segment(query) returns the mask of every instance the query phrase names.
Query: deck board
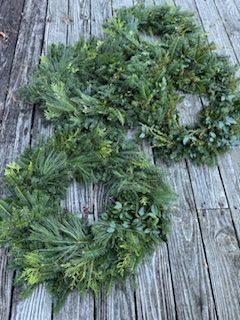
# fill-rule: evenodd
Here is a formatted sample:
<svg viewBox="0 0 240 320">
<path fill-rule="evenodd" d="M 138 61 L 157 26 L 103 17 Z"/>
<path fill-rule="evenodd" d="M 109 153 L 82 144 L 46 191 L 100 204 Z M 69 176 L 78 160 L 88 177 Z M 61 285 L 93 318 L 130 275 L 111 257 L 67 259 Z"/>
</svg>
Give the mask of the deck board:
<svg viewBox="0 0 240 320">
<path fill-rule="evenodd" d="M 238 319 L 240 314 L 240 290 L 239 281 L 240 259 L 240 253 L 237 238 L 232 223 L 231 215 L 229 209 L 219 209 L 215 210 L 203 210 L 199 213 L 202 232 L 205 245 L 208 263 L 208 266 L 211 277 L 218 317 L 220 319 Z"/>
<path fill-rule="evenodd" d="M 240 21 L 238 21 L 240 17 L 240 13 L 233 2 L 229 4 L 230 0 L 228 0 L 227 7 L 231 13 L 226 10 L 218 10 L 224 8 L 221 0 L 211 1 L 213 0 L 207 2 L 201 1 L 196 2 L 198 12 L 201 18 L 205 30 L 209 35 L 209 39 L 215 43 L 219 52 L 228 56 L 230 60 L 233 64 L 237 64 L 240 59 L 240 54 L 237 48 L 239 44 L 236 44 L 235 41 L 231 42 L 228 33 L 230 28 L 226 26 L 230 20 L 231 22 L 231 30 L 238 30 L 240 35 Z M 240 239 L 240 223 L 239 214 L 240 210 L 239 193 L 240 183 L 238 179 L 240 171 L 240 166 L 239 162 L 240 152 L 239 148 L 229 153 L 219 156 L 219 171 L 223 184 L 229 208 L 230 208 L 234 226 L 238 235 L 238 239 Z M 216 7 L 221 5 L 221 7 Z M 226 2 L 224 2 L 225 6 Z"/>
<path fill-rule="evenodd" d="M 173 282 L 174 291 L 176 302 L 176 308 L 178 319 L 216 319 L 216 313 L 214 299 L 211 286 L 211 282 L 207 267 L 207 260 L 205 254 L 204 246 L 197 214 L 195 201 L 188 170 L 185 161 L 178 164 L 174 164 L 167 167 L 162 165 L 164 171 L 168 172 L 167 182 L 172 186 L 174 190 L 178 195 L 178 201 L 172 215 L 172 231 L 168 239 L 168 249 Z"/>
<path fill-rule="evenodd" d="M 18 35 L 20 25 L 22 16 L 22 12 L 24 3 L 24 0 L 19 0 L 16 4 L 16 0 L 4 1 L 0 6 L 0 30 L 6 35 L 6 39 L 1 39 L 0 44 L 0 61 L 1 71 L 4 77 L 0 77 L 0 88 L 1 86 L 0 95 L 0 123 L 1 121 L 2 115 L 4 107 L 4 104 L 8 89 L 12 66 Z"/>
<path fill-rule="evenodd" d="M 0 173 L 2 182 L 3 171 L 6 163 L 11 161 L 29 145 L 31 136 L 31 127 L 33 111 L 32 107 L 18 100 L 16 92 L 19 87 L 27 82 L 34 67 L 38 62 L 41 51 L 45 17 L 47 0 L 42 1 L 41 8 L 37 7 L 37 0 L 26 0 L 24 4 L 24 8 L 17 40 L 13 61 L 11 68 L 11 74 L 5 102 L 2 115 L 2 123 L 0 135 L 1 144 L 0 153 L 1 164 Z M 1 272 L 0 276 L 1 282 L 0 311 L 0 320 L 8 320 L 16 305 L 12 305 L 12 311 L 9 308 L 12 297 L 12 290 L 9 286 L 12 282 L 13 274 L 6 269 L 6 251 L 1 251 Z M 21 310 L 18 313 L 18 319 L 21 319 Z M 15 292 L 12 298 L 15 304 Z"/>
<path fill-rule="evenodd" d="M 152 257 L 140 267 L 137 277 L 136 300 L 137 319 L 157 319 L 161 320 L 168 319 L 176 319 L 176 304 L 173 287 L 171 271 L 167 244 L 163 243 Z M 149 160 L 153 163 L 155 162 L 154 155 L 151 149 L 147 143 L 143 143 L 143 151 L 149 156 Z"/>
<path fill-rule="evenodd" d="M 187 160 L 168 166 L 154 157 L 146 144 L 144 149 L 153 161 L 168 173 L 167 180 L 179 196 L 173 215 L 172 231 L 168 238 L 168 243 L 161 246 L 146 264 L 141 266 L 136 280 L 137 284 L 136 290 L 128 283 L 122 288 L 116 286 L 111 294 L 107 295 L 101 292 L 98 299 L 89 294 L 83 297 L 76 292 L 72 292 L 59 315 L 52 314 L 52 303 L 51 298 L 43 286 L 39 286 L 27 300 L 20 300 L 17 288 L 13 290 L 13 274 L 7 271 L 7 253 L 5 249 L 0 250 L 0 320 L 106 320 L 154 320 L 177 319 L 181 320 L 204 319 L 237 320 L 240 313 L 240 293 L 239 286 L 240 252 L 239 248 L 240 232 L 240 149 L 219 157 L 219 167 L 196 166 Z M 6 20 L 5 29 L 12 35 L 8 44 L 0 43 L 0 67 L 4 77 L 0 77 L 0 83 L 3 88 L 0 93 L 0 117 L 2 121 L 0 141 L 0 174 L 1 178 L 6 163 L 12 160 L 30 144 L 35 144 L 41 134 L 47 137 L 52 134 L 52 127 L 44 125 L 38 108 L 27 106 L 17 99 L 15 95 L 17 88 L 28 80 L 41 52 L 46 53 L 50 44 L 56 42 L 73 44 L 82 36 L 87 38 L 93 35 L 99 37 L 103 36 L 102 23 L 113 14 L 115 9 L 143 2 L 147 6 L 160 4 L 166 2 L 192 10 L 195 14 L 196 20 L 209 35 L 209 39 L 217 44 L 219 51 L 228 55 L 233 63 L 238 63 L 240 59 L 240 0 L 105 0 L 44 0 L 40 2 L 36 0 L 19 0 L 17 4 L 12 0 L 0 0 L 0 23 Z M 104 191 L 101 186 L 92 185 L 87 188 L 81 186 L 74 182 L 68 189 L 65 205 L 70 210 L 80 214 L 84 205 L 94 213 L 90 218 L 97 219 L 104 201 Z M 203 107 L 201 102 L 197 97 L 188 96 L 182 104 L 180 115 L 182 123 L 194 122 L 197 112 Z M 189 111 L 194 104 L 194 112 Z"/>
</svg>

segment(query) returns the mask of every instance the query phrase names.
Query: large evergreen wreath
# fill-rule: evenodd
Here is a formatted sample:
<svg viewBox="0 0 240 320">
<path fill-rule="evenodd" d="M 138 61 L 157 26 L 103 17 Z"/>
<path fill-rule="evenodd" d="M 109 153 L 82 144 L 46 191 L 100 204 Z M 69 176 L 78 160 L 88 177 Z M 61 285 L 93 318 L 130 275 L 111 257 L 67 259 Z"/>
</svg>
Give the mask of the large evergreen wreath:
<svg viewBox="0 0 240 320">
<path fill-rule="evenodd" d="M 26 151 L 15 163 L 9 164 L 5 172 L 6 198 L 0 202 L 0 242 L 10 248 L 13 268 L 18 269 L 18 281 L 28 289 L 44 282 L 59 303 L 63 301 L 70 290 L 77 288 L 81 293 L 90 290 L 97 293 L 101 285 L 107 288 L 135 273 L 138 264 L 154 250 L 155 246 L 165 239 L 169 226 L 169 210 L 173 195 L 163 181 L 159 169 L 149 162 L 138 146 L 142 139 L 148 139 L 150 146 L 156 150 L 161 157 L 176 160 L 186 157 L 200 163 L 213 163 L 218 152 L 225 151 L 237 144 L 239 139 L 240 105 L 235 68 L 228 63 L 227 59 L 215 53 L 213 45 L 208 43 L 206 37 L 195 24 L 192 15 L 174 7 L 164 6 L 147 9 L 141 6 L 120 10 L 116 16 L 108 21 L 105 27 L 106 38 L 102 39 L 81 40 L 74 46 L 52 45 L 47 56 L 42 57 L 40 65 L 36 71 L 30 84 L 21 92 L 30 102 L 41 104 L 46 119 L 54 124 L 55 134 L 48 141 Z M 83 184 L 102 183 L 107 191 L 108 203 L 99 220 L 94 225 L 89 225 L 87 219 L 81 219 L 61 206 L 61 200 L 65 197 L 66 189 L 73 179 Z M 192 127 L 180 126 L 176 107 L 187 92 L 208 100 L 208 105 L 201 112 L 198 123 Z M 132 139 L 126 139 L 128 130 L 132 130 Z"/>
</svg>

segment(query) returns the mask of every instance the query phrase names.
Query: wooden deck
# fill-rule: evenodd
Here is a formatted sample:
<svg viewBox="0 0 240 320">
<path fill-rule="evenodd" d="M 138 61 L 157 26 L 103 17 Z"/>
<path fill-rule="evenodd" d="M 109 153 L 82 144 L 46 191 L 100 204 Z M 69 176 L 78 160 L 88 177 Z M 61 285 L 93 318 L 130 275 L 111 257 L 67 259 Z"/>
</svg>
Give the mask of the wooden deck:
<svg viewBox="0 0 240 320">
<path fill-rule="evenodd" d="M 116 287 L 110 296 L 102 294 L 96 300 L 90 295 L 81 297 L 75 292 L 70 297 L 59 315 L 53 315 L 51 298 L 42 285 L 27 299 L 20 301 L 18 291 L 13 286 L 14 274 L 7 270 L 8 255 L 5 249 L 0 250 L 0 320 L 7 320 L 121 320 L 176 320 L 205 320 L 209 319 L 240 320 L 240 252 L 239 248 L 240 230 L 240 150 L 236 150 L 219 158 L 219 167 L 196 166 L 186 160 L 168 167 L 154 159 L 157 165 L 161 165 L 169 174 L 167 178 L 174 189 L 179 195 L 179 202 L 173 214 L 173 228 L 166 245 L 161 246 L 148 263 L 140 268 L 135 293 L 127 283 L 124 290 Z M 53 42 L 72 43 L 79 39 L 79 34 L 88 37 L 92 35 L 102 36 L 102 22 L 114 13 L 113 9 L 134 4 L 137 0 L 0 0 L 0 31 L 6 34 L 6 39 L 0 33 L 0 120 L 1 124 L 0 139 L 0 171 L 1 177 L 6 163 L 13 159 L 42 134 L 47 135 L 51 134 L 51 127 L 44 128 L 38 110 L 17 100 L 15 92 L 18 87 L 26 82 L 30 77 L 34 66 L 38 63 L 40 54 Z M 233 63 L 238 63 L 240 59 L 240 0 L 175 0 L 169 2 L 194 11 L 198 22 L 209 35 L 209 39 L 217 44 L 219 51 L 228 55 Z M 94 185 L 85 190 L 75 184 L 70 187 L 66 201 L 69 209 L 79 212 L 84 205 L 92 208 L 96 217 L 102 198 L 102 189 Z M 198 110 L 202 107 L 200 100 L 194 97 L 187 97 L 182 107 L 181 116 L 183 122 L 191 121 L 194 117 L 192 105 Z M 146 5 L 160 4 L 165 1 L 155 0 L 145 0 Z"/>
</svg>

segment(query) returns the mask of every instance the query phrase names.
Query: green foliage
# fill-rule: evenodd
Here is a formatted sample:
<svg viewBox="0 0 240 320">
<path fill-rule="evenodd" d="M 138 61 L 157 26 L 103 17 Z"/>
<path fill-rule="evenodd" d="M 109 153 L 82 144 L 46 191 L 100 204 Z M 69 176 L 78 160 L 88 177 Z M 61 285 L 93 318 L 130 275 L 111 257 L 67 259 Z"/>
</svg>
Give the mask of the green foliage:
<svg viewBox="0 0 240 320">
<path fill-rule="evenodd" d="M 116 17 L 109 20 L 105 26 L 106 37 L 103 41 L 96 39 L 82 40 L 74 46 L 69 46 L 65 48 L 61 45 L 51 47 L 49 54 L 45 56 L 30 85 L 23 90 L 30 101 L 41 103 L 47 118 L 62 126 L 63 120 L 73 126 L 84 128 L 99 126 L 111 128 L 118 131 L 135 128 L 136 140 L 147 139 L 161 158 L 176 160 L 186 157 L 198 163 L 215 163 L 217 152 L 224 152 L 239 143 L 240 125 L 240 100 L 238 86 L 239 82 L 235 75 L 235 66 L 230 65 L 227 58 L 214 53 L 215 46 L 207 41 L 206 35 L 197 27 L 191 14 L 170 6 L 147 8 L 138 6 L 119 11 Z M 199 114 L 199 122 L 193 127 L 180 125 L 176 106 L 183 98 L 185 93 L 194 94 L 208 100 L 208 106 Z M 154 40 L 148 36 L 155 36 Z"/>
<path fill-rule="evenodd" d="M 5 183 L 8 191 L 6 198 L 0 201 L 0 242 L 9 248 L 12 255 L 11 264 L 12 268 L 18 270 L 17 282 L 25 287 L 27 291 L 40 283 L 44 283 L 53 295 L 58 308 L 72 289 L 77 288 L 82 294 L 91 289 L 96 295 L 103 285 L 108 291 L 116 281 L 122 282 L 128 277 L 134 276 L 139 263 L 153 251 L 156 245 L 166 240 L 166 235 L 169 229 L 170 218 L 169 213 L 174 195 L 163 181 L 161 172 L 154 165 L 150 164 L 145 155 L 139 151 L 136 145 L 122 136 L 110 143 L 104 143 L 105 132 L 99 131 L 97 136 L 94 130 L 86 133 L 79 131 L 70 131 L 66 127 L 63 131 L 59 131 L 44 144 L 25 151 L 16 162 L 8 165 L 5 174 Z M 104 183 L 107 189 L 109 201 L 99 220 L 94 225 L 89 225 L 85 219 L 79 218 L 76 214 L 69 212 L 61 207 L 61 201 L 72 178 L 82 182 L 89 183 L 93 181 Z"/>
<path fill-rule="evenodd" d="M 174 197 L 171 191 L 163 181 L 161 172 L 138 150 L 142 139 L 147 139 L 154 151 L 163 158 L 177 160 L 186 157 L 200 163 L 213 163 L 218 152 L 223 152 L 238 144 L 240 127 L 240 99 L 238 91 L 238 80 L 235 75 L 235 67 L 230 65 L 227 59 L 214 53 L 214 44 L 209 44 L 206 37 L 195 24 L 192 15 L 170 6 L 147 8 L 137 6 L 119 11 L 116 16 L 108 21 L 105 26 L 106 37 L 102 40 L 97 39 L 81 40 L 74 46 L 52 45 L 47 56 L 43 56 L 30 84 L 21 90 L 23 95 L 28 101 L 39 104 L 43 110 L 45 118 L 54 125 L 54 134 L 46 143 L 25 151 L 15 163 L 9 164 L 5 172 L 6 196 L 0 203 L 0 242 L 11 250 L 12 258 L 12 267 L 18 270 L 18 282 L 26 287 L 27 291 L 39 283 L 44 283 L 53 295 L 58 306 L 63 302 L 69 292 L 75 288 L 84 293 L 89 290 L 97 294 L 101 286 L 110 289 L 115 282 L 123 282 L 128 276 L 134 276 L 139 263 L 155 250 L 156 245 L 166 240 L 166 235 L 169 229 L 171 203 Z M 106 186 L 108 202 L 99 220 L 93 225 L 62 208 L 60 204 L 72 179 L 87 185 L 92 182 L 102 183 Z M 198 122 L 194 127 L 180 125 L 176 107 L 186 93 L 195 94 L 209 101 L 201 113 Z M 132 138 L 126 139 L 129 130 L 135 133 Z"/>
</svg>

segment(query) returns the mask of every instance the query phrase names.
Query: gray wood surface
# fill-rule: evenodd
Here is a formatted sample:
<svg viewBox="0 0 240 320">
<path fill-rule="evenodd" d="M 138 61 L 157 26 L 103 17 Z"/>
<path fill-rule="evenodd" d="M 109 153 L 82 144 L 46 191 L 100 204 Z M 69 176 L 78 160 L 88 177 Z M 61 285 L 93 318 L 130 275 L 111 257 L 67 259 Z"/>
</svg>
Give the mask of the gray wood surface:
<svg viewBox="0 0 240 320">
<path fill-rule="evenodd" d="M 14 290 L 12 305 L 11 312 L 11 320 L 51 320 L 52 310 L 52 303 L 51 298 L 49 294 L 41 284 L 40 286 L 36 287 L 33 292 L 29 297 L 25 299 L 21 299 L 17 290 Z"/>
<path fill-rule="evenodd" d="M 225 194 L 224 189 L 219 172 L 217 167 L 209 167 L 204 165 L 200 166 L 197 166 L 188 161 L 188 167 L 192 184 L 195 199 L 197 208 L 219 208 L 223 207 L 226 208 L 228 207 L 227 200 Z M 185 9 L 194 12 L 199 24 L 202 22 L 201 18 L 198 14 L 198 10 L 196 4 L 194 0 L 175 0 L 175 3 Z M 203 0 L 200 0 L 196 3 L 203 3 L 207 2 Z M 201 108 L 201 103 L 202 102 L 198 101 L 199 107 L 197 108 Z M 208 190 L 207 194 L 204 190 Z M 205 18 L 207 13 L 205 12 Z M 209 22 L 209 16 L 208 18 L 208 24 Z"/>
<path fill-rule="evenodd" d="M 0 123 L 2 117 L 3 109 L 5 104 L 4 104 L 7 93 L 10 77 L 12 64 L 14 56 L 19 29 L 22 16 L 22 12 L 23 8 L 24 0 L 16 1 L 10 0 L 3 2 L 0 6 L 0 30 L 3 34 L 0 38 L 0 70 L 1 74 L 0 81 Z"/>
<path fill-rule="evenodd" d="M 163 243 L 156 252 L 147 262 L 140 266 L 138 274 L 136 279 L 137 283 L 136 292 L 137 319 L 152 319 L 150 320 L 159 319 L 176 319 L 176 303 L 174 294 L 170 264 L 167 243 Z M 155 162 L 154 156 L 152 150 L 146 142 L 143 145 L 143 151 L 149 156 L 149 160 L 153 163 Z"/>
<path fill-rule="evenodd" d="M 207 210 L 208 216 L 208 224 L 203 224 L 202 220 L 205 210 L 199 210 L 199 214 L 201 225 L 201 232 L 204 244 L 214 298 L 217 314 L 220 319 L 233 319 L 238 318 L 237 313 L 239 314 L 239 292 L 235 292 L 234 290 L 238 290 L 239 286 L 233 286 L 233 291 L 229 290 L 228 286 L 232 279 L 237 279 L 239 272 L 239 264 L 240 260 L 238 255 L 239 251 L 236 234 L 236 224 L 239 228 L 239 218 L 235 210 L 235 215 L 228 210 L 216 210 L 208 204 L 214 204 L 213 199 L 217 200 L 216 204 L 220 207 L 228 207 L 230 202 L 226 195 L 226 191 L 227 185 L 236 186 L 232 183 L 235 176 L 229 174 L 228 178 L 223 179 L 222 170 L 228 166 L 228 170 L 234 167 L 234 163 L 230 164 L 226 162 L 220 156 L 220 164 L 219 168 L 214 168 L 215 173 L 207 176 L 210 177 L 206 179 L 206 185 L 202 184 L 203 180 L 198 178 L 198 172 L 204 168 L 200 167 L 196 169 L 199 170 L 193 174 L 194 166 L 189 166 L 189 170 L 191 175 L 191 181 L 193 189 L 199 191 L 194 193 L 197 208 L 212 208 L 213 210 Z M 202 23 L 203 28 L 209 33 L 209 39 L 217 44 L 219 52 L 229 55 L 232 62 L 236 64 L 236 58 L 223 21 L 215 4 L 218 1 L 197 1 L 192 5 L 192 9 L 196 8 L 195 12 L 199 15 L 199 19 Z M 235 250 L 234 263 L 230 258 L 224 257 L 224 263 L 219 247 L 210 236 L 210 227 L 207 226 L 211 224 L 211 228 L 216 225 L 220 225 L 223 230 L 228 230 L 231 225 L 231 236 L 235 245 Z M 209 189 L 211 194 L 210 198 L 207 196 Z M 219 181 L 219 176 L 223 183 L 223 187 Z M 222 8 L 221 14 L 227 11 Z M 230 304 L 231 296 L 235 297 Z M 222 219 L 224 213 L 227 218 Z M 200 190 L 204 190 L 205 196 Z M 225 290 L 221 289 L 221 286 L 227 289 Z M 238 267 L 238 271 L 236 271 L 236 264 Z M 205 173 L 210 169 L 206 168 Z M 209 178 L 213 178 L 212 183 Z M 202 201 L 207 203 L 202 205 Z M 235 162 L 238 166 L 239 161 Z M 228 158 L 232 156 L 226 155 Z M 219 196 L 215 196 L 217 192 Z M 218 214 L 222 211 L 222 215 Z"/>
<path fill-rule="evenodd" d="M 0 39 L 0 88 L 1 86 L 0 95 L 0 124 L 2 124 L 2 118 L 5 106 L 5 102 L 8 92 L 12 67 L 18 36 L 20 24 L 22 16 L 22 12 L 24 1 L 18 1 L 17 5 L 14 0 L 2 2 L 0 6 L 0 30 L 3 34 Z M 9 317 L 10 311 L 12 288 L 12 283 L 13 273 L 7 271 L 8 253 L 6 249 L 0 249 L 0 319 L 4 319 Z M 4 160 L 3 152 L 0 151 L 2 158 L 0 166 L 0 180 L 2 183 L 2 178 L 3 172 L 7 159 Z M 6 150 L 3 141 L 1 140 L 0 146 L 2 150 Z M 0 188 L 0 195 L 2 192 L 2 188 Z"/>
<path fill-rule="evenodd" d="M 209 272 L 206 267 L 207 263 L 196 208 L 198 204 L 196 200 L 192 183 L 192 178 L 189 169 L 196 169 L 191 163 L 187 166 L 185 161 L 167 166 L 158 161 L 158 163 L 168 174 L 167 180 L 179 196 L 179 200 L 173 213 L 172 230 L 168 240 L 168 249 L 171 269 L 176 303 L 176 312 L 179 319 L 217 319 Z M 196 97 L 188 95 L 179 107 L 180 117 L 182 124 L 193 123 L 196 121 L 196 117 L 202 106 L 200 100 Z M 203 169 L 200 178 L 200 183 L 207 183 L 208 179 L 214 175 L 210 174 L 209 176 L 205 177 L 208 167 L 204 168 L 196 167 L 197 172 L 194 172 L 195 177 L 194 181 L 199 174 L 199 170 Z M 190 9 L 187 2 L 184 8 Z M 195 110 L 193 113 L 191 106 L 194 105 Z M 206 193 L 203 197 L 207 197 Z"/>
<path fill-rule="evenodd" d="M 136 319 L 153 320 L 178 319 L 182 320 L 203 319 L 238 320 L 240 312 L 240 295 L 239 284 L 240 254 L 239 246 L 240 232 L 240 153 L 239 149 L 219 157 L 219 167 L 196 166 L 187 160 L 177 164 L 167 165 L 155 158 L 148 146 L 144 144 L 144 150 L 156 164 L 168 173 L 166 179 L 179 196 L 172 217 L 172 231 L 168 238 L 167 244 L 163 244 L 148 261 L 139 268 L 135 290 L 128 281 L 124 287 L 116 286 L 111 294 L 107 295 L 103 292 L 96 298 L 89 294 L 83 297 L 76 292 L 71 293 L 59 315 L 52 315 L 52 299 L 43 286 L 39 286 L 27 300 L 20 300 L 18 289 L 13 289 L 13 274 L 7 270 L 8 254 L 6 249 L 0 249 L 0 320 L 43 320 L 86 320 L 121 320 Z M 1 177 L 6 163 L 12 160 L 30 144 L 35 144 L 41 134 L 47 138 L 52 132 L 52 127 L 44 124 L 38 108 L 24 104 L 18 98 L 16 94 L 17 88 L 28 81 L 34 66 L 38 63 L 40 52 L 46 52 L 51 43 L 58 42 L 73 44 L 82 36 L 86 38 L 92 35 L 99 37 L 103 36 L 102 23 L 113 14 L 115 9 L 143 2 L 147 6 L 160 4 L 167 2 L 193 11 L 198 22 L 209 35 L 209 39 L 217 44 L 219 51 L 228 55 L 233 63 L 240 62 L 240 0 L 90 0 L 26 0 L 12 1 L 0 0 L 0 30 L 9 35 L 7 42 L 0 37 L 0 71 L 4 76 L 0 77 L 0 117 L 2 124 L 0 131 L 0 175 Z M 64 205 L 70 210 L 80 215 L 84 206 L 89 208 L 92 213 L 89 218 L 92 222 L 98 218 L 105 200 L 102 186 L 90 185 L 87 189 L 74 182 L 69 187 Z M 201 102 L 197 97 L 187 96 L 179 108 L 181 124 L 194 123 L 202 106 Z M 4 187 L 0 184 L 0 195 Z"/>
<path fill-rule="evenodd" d="M 12 296 L 11 298 L 13 287 L 12 288 L 13 283 L 13 273 L 8 271 L 7 269 L 8 259 L 8 250 L 6 249 L 1 249 L 0 252 L 0 320 L 3 320 L 8 319 L 10 314 L 11 308 Z"/>
<path fill-rule="evenodd" d="M 11 75 L 9 85 L 2 116 L 2 123 L 0 139 L 1 143 L 0 155 L 1 163 L 1 168 L 0 173 L 2 178 L 3 171 L 6 162 L 12 161 L 19 153 L 23 151 L 30 141 L 30 134 L 33 108 L 28 105 L 22 103 L 18 98 L 16 92 L 19 87 L 27 82 L 33 68 L 38 61 L 41 50 L 45 16 L 46 10 L 46 1 L 42 1 L 41 6 L 37 6 L 37 0 L 26 0 L 25 3 L 19 32 L 16 45 L 14 57 L 11 69 Z M 12 281 L 12 273 L 7 272 L 6 265 L 6 251 L 1 251 L 1 271 L 0 275 L 1 281 L 0 311 L 0 316 L 2 320 L 8 319 L 10 315 L 9 306 L 12 291 L 9 286 Z M 20 312 L 19 317 L 21 318 Z"/>
<path fill-rule="evenodd" d="M 231 62 L 235 64 L 239 61 L 240 57 L 238 47 L 234 40 L 230 40 L 229 34 L 234 33 L 236 38 L 237 30 L 240 30 L 239 17 L 239 11 L 233 2 L 227 1 L 228 3 L 218 0 L 216 1 L 210 1 L 206 2 L 202 1 L 197 2 L 197 9 L 203 23 L 204 30 L 208 32 L 210 41 L 214 41 L 218 47 L 218 51 L 228 56 Z M 239 172 L 239 161 L 240 151 L 238 149 L 219 157 L 219 172 L 224 185 L 225 193 L 227 197 L 228 206 L 230 207 L 234 225 L 239 239 L 240 237 L 240 227 L 239 210 L 240 206 L 239 201 L 239 192 L 240 184 L 238 180 Z M 224 6 L 228 10 L 223 10 Z"/>
<path fill-rule="evenodd" d="M 178 195 L 178 200 L 172 215 L 172 231 L 168 238 L 168 248 L 176 305 L 176 310 L 178 319 L 216 319 L 216 314 L 213 295 L 211 286 L 211 282 L 207 267 L 207 262 L 204 250 L 195 202 L 188 170 L 184 161 L 180 163 L 167 166 L 160 163 L 164 171 L 168 172 L 167 180 L 174 190 Z"/>
<path fill-rule="evenodd" d="M 234 228 L 233 228 L 231 215 L 229 209 L 219 209 L 215 210 L 201 210 L 199 214 L 202 233 L 207 255 L 208 265 L 215 297 L 217 312 L 219 319 L 238 319 L 240 314 L 240 290 L 239 281 L 240 259 L 240 254 L 239 247 Z"/>
<path fill-rule="evenodd" d="M 68 43 L 71 44 L 75 43 L 79 38 L 83 36 L 83 37 L 88 38 L 90 35 L 90 25 L 91 5 L 90 0 L 69 0 L 69 18 L 70 22 L 68 28 Z"/>
<path fill-rule="evenodd" d="M 221 39 L 224 37 L 226 40 L 223 44 L 222 49 L 222 53 L 228 54 L 233 63 L 239 63 L 240 59 L 240 45 L 239 41 L 240 33 L 240 25 L 239 18 L 240 12 L 239 1 L 237 6 L 234 2 L 228 1 L 224 1 L 216 0 L 215 4 L 220 17 L 224 28 L 221 28 L 221 32 L 220 37 L 216 37 L 215 42 L 222 43 Z M 222 155 L 219 159 L 219 165 L 220 171 L 223 181 L 227 197 L 231 211 L 234 224 L 237 234 L 240 243 L 240 220 L 239 216 L 240 212 L 240 199 L 239 195 L 240 189 L 240 183 L 239 179 L 240 175 L 240 150 L 237 149 L 229 153 Z M 229 37 L 228 41 L 226 38 Z M 225 5 L 225 9 L 223 9 Z"/>
</svg>

